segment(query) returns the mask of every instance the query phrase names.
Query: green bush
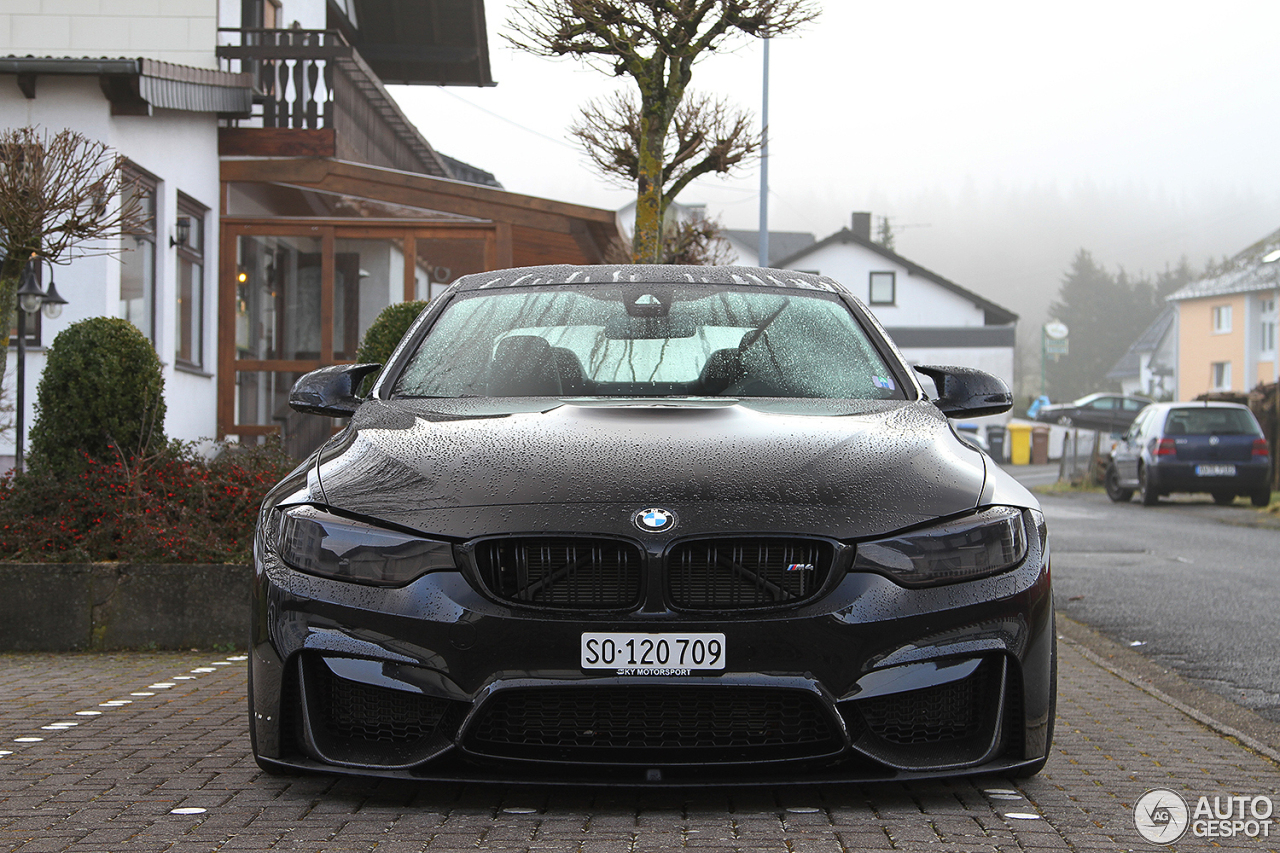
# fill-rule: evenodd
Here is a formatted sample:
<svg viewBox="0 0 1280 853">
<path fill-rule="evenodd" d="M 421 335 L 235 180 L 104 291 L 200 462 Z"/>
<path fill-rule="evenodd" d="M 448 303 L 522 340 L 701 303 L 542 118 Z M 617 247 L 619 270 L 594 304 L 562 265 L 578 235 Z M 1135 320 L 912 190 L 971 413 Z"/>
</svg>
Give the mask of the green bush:
<svg viewBox="0 0 1280 853">
<path fill-rule="evenodd" d="M 127 460 L 116 454 L 104 461 L 82 456 L 76 471 L 58 477 L 38 466 L 21 475 L 10 474 L 0 478 L 0 561 L 24 562 L 249 563 L 258 509 L 267 491 L 298 464 L 284 454 L 277 443 L 250 449 L 229 446 L 213 461 L 196 452 L 191 445 L 174 442 L 153 453 Z"/>
<path fill-rule="evenodd" d="M 425 301 L 409 301 L 390 305 L 384 309 L 368 328 L 358 348 L 356 359 L 358 363 L 376 363 L 385 364 L 409 328 L 429 304 Z M 377 373 L 365 379 L 361 387 L 361 394 L 367 394 L 376 380 Z"/>
<path fill-rule="evenodd" d="M 85 456 L 99 460 L 116 458 L 117 450 L 126 460 L 165 445 L 164 424 L 166 410 L 161 362 L 150 342 L 127 320 L 99 316 L 76 323 L 59 333 L 47 352 L 47 362 L 37 390 L 35 417 L 30 433 L 30 461 L 33 467 L 64 473 L 77 467 Z"/>
</svg>

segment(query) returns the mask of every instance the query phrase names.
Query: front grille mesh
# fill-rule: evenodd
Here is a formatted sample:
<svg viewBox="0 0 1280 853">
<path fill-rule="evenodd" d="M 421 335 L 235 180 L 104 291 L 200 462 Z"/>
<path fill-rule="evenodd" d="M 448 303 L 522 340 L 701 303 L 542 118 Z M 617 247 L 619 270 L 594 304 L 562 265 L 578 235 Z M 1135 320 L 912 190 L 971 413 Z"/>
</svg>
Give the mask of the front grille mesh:
<svg viewBox="0 0 1280 853">
<path fill-rule="evenodd" d="M 769 688 L 699 687 L 595 687 L 587 688 L 542 688 L 512 689 L 498 692 L 483 706 L 466 739 L 469 749 L 496 756 L 590 761 L 683 762 L 733 759 L 799 758 L 830 753 L 842 747 L 838 732 L 814 696 L 802 691 Z"/>
<path fill-rule="evenodd" d="M 476 563 L 484 584 L 498 598 L 517 603 L 556 607 L 592 609 L 615 609 L 637 606 L 640 600 L 642 559 L 638 547 L 611 540 L 573 539 L 524 539 L 482 541 L 475 550 Z"/>
<path fill-rule="evenodd" d="M 417 743 L 434 733 L 448 710 L 450 703 L 444 699 L 347 680 L 327 672 L 322 665 L 314 669 L 318 681 L 320 713 L 325 731 L 338 742 L 349 743 L 356 741 L 401 744 Z"/>
<path fill-rule="evenodd" d="M 833 547 L 824 543 L 807 540 L 755 538 L 738 540 L 701 540 L 679 544 L 670 554 L 667 565 L 669 594 L 674 605 L 686 609 L 742 609 L 800 602 L 816 594 L 826 581 L 833 558 Z"/>
<path fill-rule="evenodd" d="M 975 672 L 966 678 L 935 687 L 863 700 L 856 703 L 869 729 L 885 741 L 899 745 L 938 744 L 965 740 L 976 735 L 983 724 L 986 704 L 1000 700 L 988 693 L 990 662 L 984 662 Z"/>
</svg>

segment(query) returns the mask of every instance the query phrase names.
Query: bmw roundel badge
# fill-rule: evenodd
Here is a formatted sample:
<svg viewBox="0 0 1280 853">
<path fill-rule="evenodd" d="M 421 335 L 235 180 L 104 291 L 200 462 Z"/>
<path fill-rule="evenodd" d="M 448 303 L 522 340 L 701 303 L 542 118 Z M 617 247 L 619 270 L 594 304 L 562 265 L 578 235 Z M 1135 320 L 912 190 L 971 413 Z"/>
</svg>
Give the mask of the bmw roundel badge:
<svg viewBox="0 0 1280 853">
<path fill-rule="evenodd" d="M 676 526 L 677 518 L 673 512 L 659 508 L 647 508 L 636 512 L 632 518 L 634 524 L 640 529 L 647 532 L 664 532 L 672 529 Z"/>
</svg>

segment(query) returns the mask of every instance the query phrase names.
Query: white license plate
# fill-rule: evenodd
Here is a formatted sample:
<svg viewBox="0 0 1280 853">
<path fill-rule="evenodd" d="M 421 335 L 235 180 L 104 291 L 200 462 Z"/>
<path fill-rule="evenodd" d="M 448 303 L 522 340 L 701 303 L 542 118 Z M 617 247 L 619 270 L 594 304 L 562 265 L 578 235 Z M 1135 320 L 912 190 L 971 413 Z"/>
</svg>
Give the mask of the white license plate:
<svg viewBox="0 0 1280 853">
<path fill-rule="evenodd" d="M 721 670 L 725 669 L 726 649 L 725 635 L 721 633 L 668 633 L 593 632 L 581 634 L 581 668 L 589 670 L 626 670 L 636 674 L 683 674 L 682 670 Z"/>
<path fill-rule="evenodd" d="M 1198 476 L 1234 476 L 1236 473 L 1236 467 L 1232 465 L 1219 464 L 1221 465 L 1197 465 L 1195 471 Z"/>
</svg>

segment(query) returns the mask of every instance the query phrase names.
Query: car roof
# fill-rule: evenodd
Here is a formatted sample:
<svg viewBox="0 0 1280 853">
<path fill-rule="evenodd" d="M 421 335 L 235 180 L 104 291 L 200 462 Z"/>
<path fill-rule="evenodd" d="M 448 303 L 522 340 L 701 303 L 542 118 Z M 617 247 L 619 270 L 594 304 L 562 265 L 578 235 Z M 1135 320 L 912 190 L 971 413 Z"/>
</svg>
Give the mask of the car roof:
<svg viewBox="0 0 1280 853">
<path fill-rule="evenodd" d="M 1202 409 L 1209 408 L 1240 409 L 1251 411 L 1248 406 L 1237 403 L 1225 401 L 1194 401 L 1190 402 L 1173 402 L 1152 404 L 1157 411 L 1162 409 L 1168 411 L 1179 409 Z"/>
<path fill-rule="evenodd" d="M 752 267 L 613 264 L 584 266 L 564 265 L 546 265 L 476 273 L 461 277 L 453 285 L 461 291 L 565 284 L 610 283 L 695 283 L 728 284 L 750 287 L 803 289 L 849 294 L 847 287 L 827 276 L 786 270 Z"/>
<path fill-rule="evenodd" d="M 1153 402 L 1149 398 L 1142 395 L 1130 394 L 1125 394 L 1118 392 L 1095 392 L 1072 401 L 1069 405 L 1077 405 L 1085 403 L 1101 398 L 1109 398 L 1143 400 L 1149 403 Z"/>
</svg>

